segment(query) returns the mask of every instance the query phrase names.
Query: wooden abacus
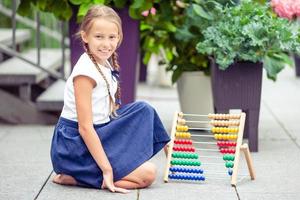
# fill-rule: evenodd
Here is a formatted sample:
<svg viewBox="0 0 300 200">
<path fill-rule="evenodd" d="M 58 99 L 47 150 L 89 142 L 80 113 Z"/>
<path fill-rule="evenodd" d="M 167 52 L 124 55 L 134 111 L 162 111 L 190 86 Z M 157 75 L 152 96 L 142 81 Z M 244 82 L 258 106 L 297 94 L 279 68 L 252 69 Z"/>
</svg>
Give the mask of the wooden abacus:
<svg viewBox="0 0 300 200">
<path fill-rule="evenodd" d="M 248 145 L 245 142 L 243 145 L 243 136 L 246 114 L 242 112 L 238 114 L 211 114 L 205 115 L 185 114 L 181 112 L 175 112 L 170 136 L 171 140 L 168 145 L 167 150 L 167 162 L 164 177 L 164 181 L 167 182 L 171 179 L 193 181 L 205 181 L 204 171 L 201 167 L 201 163 L 198 155 L 195 151 L 215 151 L 224 154 L 223 159 L 225 162 L 225 166 L 228 170 L 228 173 L 231 177 L 231 185 L 236 187 L 240 155 L 240 151 L 244 152 L 246 162 L 251 179 L 251 180 L 255 180 L 255 175 L 252 161 Z M 191 137 L 209 137 L 214 138 L 218 142 L 195 142 Z M 183 117 L 185 116 L 205 117 L 211 120 L 209 121 L 186 121 Z M 193 144 L 208 144 L 218 146 L 219 149 L 211 149 L 195 148 Z M 212 127 L 207 128 L 191 127 L 187 126 L 186 122 L 191 124 L 196 123 L 205 124 L 209 123 Z M 208 131 L 213 134 L 192 134 L 189 132 L 194 130 Z"/>
</svg>

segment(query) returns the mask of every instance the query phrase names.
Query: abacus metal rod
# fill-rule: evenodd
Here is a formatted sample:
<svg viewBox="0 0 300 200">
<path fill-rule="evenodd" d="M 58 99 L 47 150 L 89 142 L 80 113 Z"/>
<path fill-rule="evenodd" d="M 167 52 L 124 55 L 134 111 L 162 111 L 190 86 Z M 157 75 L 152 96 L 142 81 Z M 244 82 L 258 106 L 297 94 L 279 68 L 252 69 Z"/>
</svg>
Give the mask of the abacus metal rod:
<svg viewBox="0 0 300 200">
<path fill-rule="evenodd" d="M 212 135 L 199 135 L 191 134 L 191 136 L 196 137 L 207 137 L 214 138 L 214 136 Z"/>
<path fill-rule="evenodd" d="M 222 174 L 229 176 L 231 176 L 225 173 L 226 171 L 225 172 L 213 171 L 212 173 L 208 172 L 204 172 L 203 175 L 224 175 Z M 247 174 L 241 173 L 243 174 L 239 174 L 239 178 L 250 176 Z"/>
<path fill-rule="evenodd" d="M 207 117 L 208 115 L 194 114 L 180 113 L 179 114 L 179 115 L 188 116 L 196 116 Z"/>
<path fill-rule="evenodd" d="M 211 131 L 211 128 L 197 127 L 188 127 L 189 130 L 200 130 Z"/>
<path fill-rule="evenodd" d="M 210 158 L 219 159 L 223 159 L 223 157 L 221 156 L 202 156 L 198 155 L 199 158 Z"/>
<path fill-rule="evenodd" d="M 207 123 L 207 124 L 211 122 L 209 121 L 185 121 L 185 123 Z"/>
<path fill-rule="evenodd" d="M 199 148 L 195 148 L 195 150 L 200 151 L 208 151 L 219 152 L 220 150 L 215 149 L 211 149 Z"/>
<path fill-rule="evenodd" d="M 196 142 L 192 141 L 192 144 L 206 144 L 217 145 L 217 143 L 215 142 Z"/>
</svg>

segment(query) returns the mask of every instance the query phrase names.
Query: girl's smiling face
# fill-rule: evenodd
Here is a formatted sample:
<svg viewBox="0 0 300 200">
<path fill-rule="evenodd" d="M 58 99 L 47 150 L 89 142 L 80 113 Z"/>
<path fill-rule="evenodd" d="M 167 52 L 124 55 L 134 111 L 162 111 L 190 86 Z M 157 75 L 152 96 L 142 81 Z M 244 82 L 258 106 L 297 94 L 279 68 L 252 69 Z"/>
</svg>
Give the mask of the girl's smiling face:
<svg viewBox="0 0 300 200">
<path fill-rule="evenodd" d="M 81 36 L 83 41 L 88 44 L 89 50 L 90 52 L 98 63 L 104 65 L 105 61 L 109 58 L 110 58 L 117 48 L 120 40 L 118 26 L 114 23 L 106 19 L 102 18 L 95 18 L 91 23 L 90 29 L 87 31 L 83 31 L 81 32 Z"/>
</svg>

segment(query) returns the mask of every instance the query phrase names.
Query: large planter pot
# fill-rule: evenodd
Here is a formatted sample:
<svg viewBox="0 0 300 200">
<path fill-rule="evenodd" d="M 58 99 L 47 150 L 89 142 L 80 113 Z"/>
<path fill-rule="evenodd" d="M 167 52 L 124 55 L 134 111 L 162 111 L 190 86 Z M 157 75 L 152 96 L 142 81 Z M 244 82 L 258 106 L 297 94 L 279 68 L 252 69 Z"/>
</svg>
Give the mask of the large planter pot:
<svg viewBox="0 0 300 200">
<path fill-rule="evenodd" d="M 196 114 L 204 114 L 213 113 L 212 94 L 210 77 L 206 76 L 203 72 L 184 72 L 180 77 L 177 82 L 177 87 L 179 100 L 181 111 L 185 113 Z"/>
<path fill-rule="evenodd" d="M 296 76 L 299 77 L 300 77 L 300 57 L 298 55 L 294 55 L 295 67 Z"/>
<path fill-rule="evenodd" d="M 211 75 L 213 94 L 213 101 L 215 112 L 222 113 L 228 113 L 230 109 L 240 109 L 246 113 L 246 121 L 244 131 L 244 136 L 249 139 L 249 146 L 251 151 L 258 152 L 258 127 L 260 107 L 261 97 L 262 75 L 262 63 L 240 62 L 231 65 L 228 69 L 224 70 L 220 70 L 213 60 L 211 63 Z"/>
</svg>

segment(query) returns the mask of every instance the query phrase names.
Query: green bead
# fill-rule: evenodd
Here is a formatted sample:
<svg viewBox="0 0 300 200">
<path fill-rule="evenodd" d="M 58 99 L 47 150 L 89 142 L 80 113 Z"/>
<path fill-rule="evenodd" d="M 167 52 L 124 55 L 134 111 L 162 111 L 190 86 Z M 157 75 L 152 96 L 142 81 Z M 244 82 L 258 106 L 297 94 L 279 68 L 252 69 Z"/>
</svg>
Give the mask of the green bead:
<svg viewBox="0 0 300 200">
<path fill-rule="evenodd" d="M 232 168 L 234 165 L 234 163 L 230 161 L 229 161 L 225 163 L 226 168 Z"/>
<path fill-rule="evenodd" d="M 231 161 L 234 161 L 235 157 L 233 154 L 231 157 Z"/>
</svg>

